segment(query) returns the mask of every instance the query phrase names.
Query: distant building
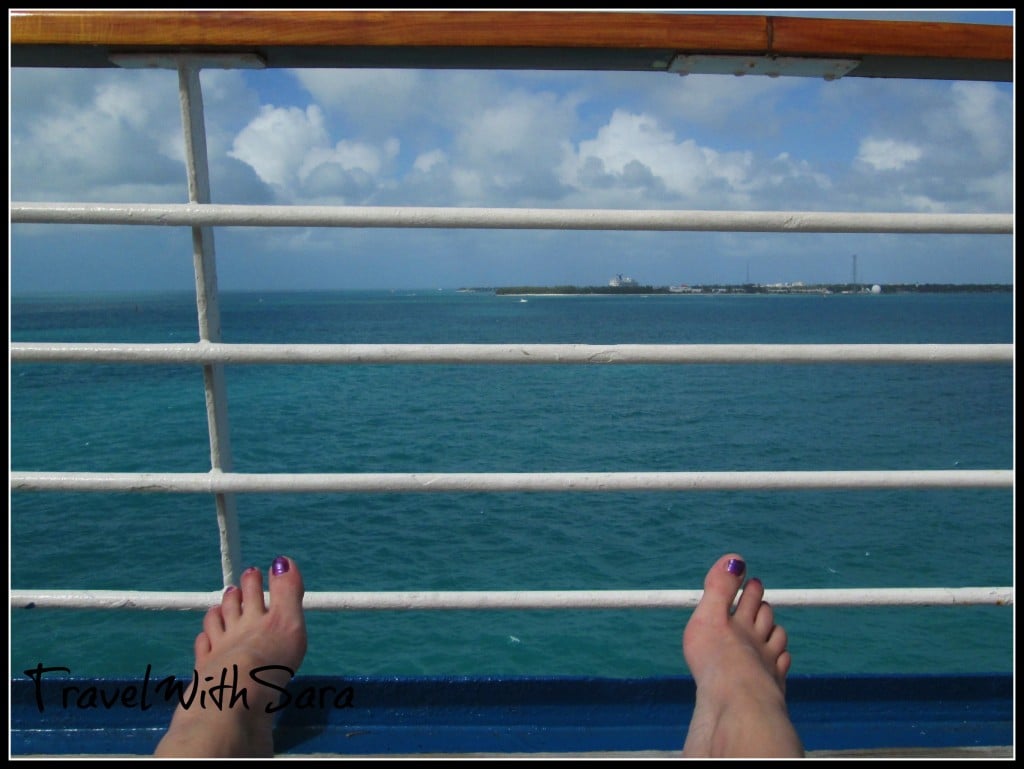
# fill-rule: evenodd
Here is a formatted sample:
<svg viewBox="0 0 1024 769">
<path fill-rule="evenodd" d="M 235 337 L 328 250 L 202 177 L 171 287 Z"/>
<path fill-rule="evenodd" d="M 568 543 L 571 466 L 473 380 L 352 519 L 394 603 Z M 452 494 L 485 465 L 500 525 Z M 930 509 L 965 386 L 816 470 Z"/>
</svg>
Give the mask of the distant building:
<svg viewBox="0 0 1024 769">
<path fill-rule="evenodd" d="M 637 284 L 635 280 L 630 277 L 625 277 L 621 274 L 619 274 L 610 280 L 608 285 L 611 287 L 621 287 L 636 286 Z"/>
</svg>

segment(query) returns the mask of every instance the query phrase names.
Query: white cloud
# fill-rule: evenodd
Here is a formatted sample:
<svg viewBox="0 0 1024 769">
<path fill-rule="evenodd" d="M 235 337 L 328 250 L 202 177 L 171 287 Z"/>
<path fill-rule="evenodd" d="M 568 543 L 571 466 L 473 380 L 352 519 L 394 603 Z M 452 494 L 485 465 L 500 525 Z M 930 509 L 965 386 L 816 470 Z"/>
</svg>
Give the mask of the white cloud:
<svg viewBox="0 0 1024 769">
<path fill-rule="evenodd" d="M 422 93 L 424 73 L 414 70 L 384 70 L 362 69 L 332 70 L 302 69 L 291 72 L 297 80 L 309 93 L 313 100 L 329 111 L 343 111 L 350 120 L 379 128 L 386 123 L 389 128 L 407 116 L 411 107 Z"/>
<path fill-rule="evenodd" d="M 692 139 L 677 140 L 671 132 L 663 129 L 655 118 L 646 114 L 637 114 L 616 110 L 606 125 L 600 128 L 593 139 L 581 141 L 575 154 L 561 168 L 564 183 L 578 189 L 612 187 L 638 194 L 666 192 L 694 203 L 706 195 L 745 191 L 751 183 L 752 152 L 721 152 L 699 145 Z"/>
<path fill-rule="evenodd" d="M 129 188 L 142 192 L 144 201 L 157 202 L 181 199 L 184 191 L 184 176 L 181 166 L 159 150 L 172 125 L 181 134 L 180 117 L 173 75 L 165 72 L 147 72 L 114 70 L 92 73 L 13 70 L 12 74 L 11 143 L 11 191 L 17 198 L 43 200 L 121 200 L 115 195 Z"/>
<path fill-rule="evenodd" d="M 304 110 L 296 107 L 280 108 L 267 105 L 236 137 L 229 155 L 249 165 L 263 182 L 274 188 L 274 194 L 280 199 L 292 202 L 306 202 L 341 203 L 354 200 L 361 201 L 373 195 L 380 185 L 388 163 L 398 155 L 401 143 L 395 138 L 386 138 L 378 145 L 343 139 L 332 145 L 324 114 L 317 105 L 311 105 Z"/>
<path fill-rule="evenodd" d="M 976 206 L 976 210 L 985 210 L 990 206 L 999 211 L 1011 211 L 1013 206 L 1013 196 L 1014 182 L 1010 170 L 1004 170 L 981 178 L 968 181 L 966 187 L 968 195 L 974 200 L 980 201 L 986 205 Z"/>
<path fill-rule="evenodd" d="M 478 204 L 485 196 L 485 185 L 481 174 L 472 170 L 456 168 L 452 173 L 452 181 L 459 201 L 463 203 L 469 202 Z"/>
<path fill-rule="evenodd" d="M 921 194 L 904 193 L 900 197 L 900 202 L 907 208 L 913 211 L 924 213 L 943 213 L 948 212 L 949 208 L 946 204 L 936 200 L 929 196 Z"/>
<path fill-rule="evenodd" d="M 414 170 L 421 173 L 428 173 L 433 169 L 447 163 L 447 154 L 440 150 L 434 150 L 420 154 L 413 163 Z"/>
<path fill-rule="evenodd" d="M 282 187 L 292 185 L 297 181 L 301 165 L 310 153 L 328 147 L 328 136 L 322 112 L 315 104 L 304 110 L 297 108 L 278 108 L 268 105 L 236 136 L 230 155 L 250 165 L 264 183 Z"/>
<path fill-rule="evenodd" d="M 380 172 L 385 161 L 396 156 L 400 145 L 396 139 L 389 139 L 381 149 L 363 143 L 341 140 L 331 149 L 315 147 L 310 150 L 299 166 L 297 174 L 301 182 L 319 167 L 325 165 L 335 165 L 347 171 L 359 170 L 376 177 Z"/>
<path fill-rule="evenodd" d="M 878 171 L 891 171 L 900 170 L 920 160 L 924 153 L 920 147 L 909 142 L 890 139 L 867 138 L 861 142 L 858 154 L 857 160 L 866 164 Z"/>
<path fill-rule="evenodd" d="M 565 150 L 565 137 L 571 133 L 575 123 L 575 111 L 572 103 L 549 93 L 529 93 L 514 90 L 496 104 L 464 113 L 453 140 L 450 158 L 455 186 L 460 192 L 460 203 L 475 205 L 528 205 L 542 199 L 555 200 L 561 194 L 560 183 L 555 170 L 562 161 Z"/>
<path fill-rule="evenodd" d="M 775 110 L 777 104 L 787 93 L 807 86 L 800 78 L 772 78 L 753 76 L 723 78 L 716 75 L 690 75 L 683 77 L 673 75 L 674 80 L 657 84 L 662 105 L 676 115 L 689 121 L 725 128 L 730 125 L 741 125 L 756 111 L 759 130 L 764 131 L 768 125 L 773 128 L 778 120 Z"/>
<path fill-rule="evenodd" d="M 961 126 L 973 139 L 978 152 L 985 160 L 992 161 L 1009 155 L 1009 134 L 1005 129 L 1006 123 L 1000 108 L 1004 98 L 992 83 L 956 82 L 951 87 L 955 113 Z"/>
<path fill-rule="evenodd" d="M 95 105 L 97 113 L 104 115 L 116 122 L 120 122 L 137 130 L 144 128 L 150 109 L 146 103 L 148 93 L 123 82 L 113 82 L 101 85 L 97 90 Z"/>
<path fill-rule="evenodd" d="M 237 134 L 258 112 L 261 106 L 258 94 L 250 87 L 242 70 L 227 70 L 211 69 L 201 71 L 202 92 L 207 132 L 207 143 L 211 161 L 226 157 Z M 180 137 L 180 126 L 171 126 Z"/>
</svg>

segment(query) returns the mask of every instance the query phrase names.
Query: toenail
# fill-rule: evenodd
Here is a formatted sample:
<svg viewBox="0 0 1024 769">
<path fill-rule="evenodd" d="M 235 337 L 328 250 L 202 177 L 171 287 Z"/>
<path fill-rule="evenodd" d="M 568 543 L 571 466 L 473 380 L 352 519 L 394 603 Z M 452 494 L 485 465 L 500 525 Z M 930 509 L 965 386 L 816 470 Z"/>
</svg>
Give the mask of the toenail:
<svg viewBox="0 0 1024 769">
<path fill-rule="evenodd" d="M 251 566 L 247 568 L 246 568 L 244 573 L 256 572 L 260 571 L 256 568 L 257 567 Z"/>
<path fill-rule="evenodd" d="M 237 589 L 234 585 L 228 585 L 224 590 L 225 595 L 232 592 Z"/>
<path fill-rule="evenodd" d="M 741 575 L 745 572 L 746 565 L 744 561 L 740 559 L 730 559 L 727 564 L 727 571 L 734 575 Z"/>
<path fill-rule="evenodd" d="M 285 557 L 277 557 L 272 564 L 272 573 L 274 576 L 283 574 L 289 571 L 290 565 L 288 561 Z"/>
</svg>

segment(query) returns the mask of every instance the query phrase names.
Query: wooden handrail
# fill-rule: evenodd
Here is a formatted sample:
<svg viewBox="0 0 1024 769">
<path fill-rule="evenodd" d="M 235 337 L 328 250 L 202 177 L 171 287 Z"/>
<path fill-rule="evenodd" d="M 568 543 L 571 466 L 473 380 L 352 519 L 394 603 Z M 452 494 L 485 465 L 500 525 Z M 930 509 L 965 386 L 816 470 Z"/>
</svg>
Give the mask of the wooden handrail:
<svg viewBox="0 0 1024 769">
<path fill-rule="evenodd" d="M 12 15 L 12 44 L 33 43 L 182 46 L 427 46 L 460 47 L 485 46 L 656 48 L 672 47 L 678 38 L 687 46 L 715 46 L 718 40 L 724 48 L 739 50 L 764 50 L 767 37 L 765 17 L 577 12 L 445 12 L 415 11 L 383 12 L 369 11 L 247 12 L 213 11 L 152 12 L 75 12 L 51 11 Z"/>
<path fill-rule="evenodd" d="M 1013 34 L 1012 26 L 715 14 L 594 12 L 443 11 L 14 11 L 10 15 L 12 66 L 112 67 L 109 55 L 127 52 L 246 52 L 260 54 L 268 67 L 436 67 L 664 70 L 678 54 L 861 60 L 851 76 L 1012 80 Z"/>
</svg>

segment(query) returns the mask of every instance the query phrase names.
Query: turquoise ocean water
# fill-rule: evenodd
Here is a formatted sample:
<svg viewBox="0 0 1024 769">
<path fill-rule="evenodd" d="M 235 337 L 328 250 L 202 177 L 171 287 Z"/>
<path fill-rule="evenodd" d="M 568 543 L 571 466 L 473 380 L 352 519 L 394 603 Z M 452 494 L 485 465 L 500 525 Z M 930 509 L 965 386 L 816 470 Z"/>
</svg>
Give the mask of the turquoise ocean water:
<svg viewBox="0 0 1024 769">
<path fill-rule="evenodd" d="M 1013 374 L 1011 365 L 825 365 L 793 366 L 236 366 L 227 370 L 234 466 L 239 472 L 747 470 L 1012 468 Z M 696 589 L 718 554 L 737 549 L 768 588 L 788 588 L 1012 585 L 1013 581 L 1013 506 L 1011 490 L 952 491 L 709 492 L 574 494 L 239 495 L 244 560 L 265 569 L 280 552 L 298 560 L 310 590 Z M 222 305 L 224 340 L 231 342 L 439 342 L 728 343 L 1013 342 L 1013 297 L 1010 293 L 798 296 L 503 297 L 491 293 L 423 292 L 225 294 Z M 686 611 L 310 612 L 310 651 L 302 672 L 344 674 L 551 674 L 627 676 L 685 673 L 679 643 Z M 11 468 L 21 470 L 205 472 L 210 467 L 202 379 L 198 367 L 12 364 L 11 371 Z M 220 581 L 213 499 L 202 496 L 25 493 L 11 494 L 11 571 L 12 587 L 213 591 Z M 796 673 L 995 672 L 1013 669 L 1013 609 L 1005 607 L 778 609 L 789 632 Z M 202 615 L 188 612 L 105 612 L 33 609 L 12 611 L 11 672 L 39 664 L 70 667 L 75 675 L 180 675 L 191 671 L 191 645 Z M 12 340 L 185 342 L 196 340 L 195 300 L 187 295 L 12 299 Z"/>
</svg>

